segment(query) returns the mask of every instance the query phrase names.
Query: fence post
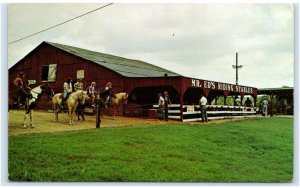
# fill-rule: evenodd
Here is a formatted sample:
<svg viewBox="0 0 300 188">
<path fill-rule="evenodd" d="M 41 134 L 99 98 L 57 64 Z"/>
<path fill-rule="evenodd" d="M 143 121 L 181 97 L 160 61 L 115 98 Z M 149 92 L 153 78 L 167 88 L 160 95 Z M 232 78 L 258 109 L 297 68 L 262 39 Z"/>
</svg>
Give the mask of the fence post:
<svg viewBox="0 0 300 188">
<path fill-rule="evenodd" d="M 96 116 L 96 128 L 100 128 L 101 119 L 100 118 L 102 109 L 101 100 L 102 99 L 96 99 L 96 107 L 97 111 Z"/>
</svg>

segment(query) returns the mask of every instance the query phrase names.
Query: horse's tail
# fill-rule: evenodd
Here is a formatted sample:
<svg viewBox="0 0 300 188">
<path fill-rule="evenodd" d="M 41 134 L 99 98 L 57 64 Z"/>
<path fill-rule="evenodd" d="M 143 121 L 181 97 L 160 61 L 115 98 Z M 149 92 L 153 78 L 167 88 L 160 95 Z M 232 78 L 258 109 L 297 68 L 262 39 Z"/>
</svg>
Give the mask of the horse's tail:
<svg viewBox="0 0 300 188">
<path fill-rule="evenodd" d="M 58 104 L 59 106 L 58 100 L 57 102 L 57 97 L 58 97 L 60 96 L 56 94 L 56 96 L 55 94 L 52 98 L 52 107 L 53 111 L 55 111 L 57 106 Z"/>
</svg>

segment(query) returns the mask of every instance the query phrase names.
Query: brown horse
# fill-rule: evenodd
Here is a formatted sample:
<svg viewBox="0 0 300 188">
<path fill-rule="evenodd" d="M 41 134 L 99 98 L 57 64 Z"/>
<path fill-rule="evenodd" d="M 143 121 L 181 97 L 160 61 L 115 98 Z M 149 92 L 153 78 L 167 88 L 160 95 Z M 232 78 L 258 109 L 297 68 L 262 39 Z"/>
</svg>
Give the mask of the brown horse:
<svg viewBox="0 0 300 188">
<path fill-rule="evenodd" d="M 112 100 L 109 102 L 109 106 L 113 108 L 113 119 L 116 119 L 115 116 L 117 108 L 118 107 L 121 105 L 126 104 L 128 99 L 128 95 L 126 92 L 123 92 L 115 94 L 115 97 L 110 99 Z M 102 111 L 102 115 L 101 115 L 103 119 L 103 112 L 105 109 Z M 108 109 L 107 107 L 106 109 Z"/>
<path fill-rule="evenodd" d="M 85 102 L 85 100 L 89 98 L 86 91 L 78 90 L 80 91 L 78 91 L 71 93 L 66 102 L 67 102 L 69 119 L 69 124 L 74 126 L 73 117 L 75 110 L 79 103 L 83 105 Z M 54 112 L 55 112 L 55 120 L 58 121 L 58 112 L 59 112 L 61 107 L 60 105 L 62 101 L 62 93 L 56 93 L 52 99 Z"/>
</svg>

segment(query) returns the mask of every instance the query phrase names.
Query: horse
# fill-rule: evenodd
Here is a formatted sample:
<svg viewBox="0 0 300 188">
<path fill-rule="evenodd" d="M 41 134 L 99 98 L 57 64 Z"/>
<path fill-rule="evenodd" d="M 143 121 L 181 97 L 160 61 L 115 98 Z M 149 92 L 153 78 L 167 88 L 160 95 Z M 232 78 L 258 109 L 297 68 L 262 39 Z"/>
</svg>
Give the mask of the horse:
<svg viewBox="0 0 300 188">
<path fill-rule="evenodd" d="M 122 105 L 127 103 L 128 98 L 128 94 L 126 92 L 123 92 L 115 94 L 115 97 L 111 98 L 110 102 L 109 103 L 110 107 L 113 107 L 113 117 L 114 121 L 116 119 L 115 116 L 116 111 L 118 106 Z M 101 115 L 102 117 L 103 119 L 103 114 Z M 102 111 L 103 112 L 105 109 Z"/>
<path fill-rule="evenodd" d="M 69 123 L 70 125 L 74 125 L 73 119 L 73 115 L 77 106 L 78 106 L 79 102 L 83 105 L 85 102 L 85 100 L 89 98 L 86 91 L 79 90 L 70 94 L 66 102 L 67 102 L 69 119 Z M 62 99 L 62 93 L 56 93 L 52 99 L 53 107 L 55 114 L 55 120 L 58 121 L 58 112 L 60 111 Z"/>
<path fill-rule="evenodd" d="M 99 90 L 98 90 L 94 92 L 94 101 L 92 95 L 89 95 L 89 99 L 85 101 L 85 103 L 83 105 L 79 103 L 75 111 L 77 115 L 77 119 L 80 120 L 80 115 L 83 121 L 84 120 L 85 120 L 84 114 L 85 112 L 85 108 L 90 108 L 94 109 L 96 106 L 95 100 L 100 97 L 99 92 Z M 103 107 L 105 106 L 103 101 L 102 99 L 101 101 L 101 106 Z"/>
<path fill-rule="evenodd" d="M 25 123 L 28 115 L 30 118 L 30 124 L 33 129 L 34 127 L 34 125 L 32 123 L 32 111 L 35 107 L 38 101 L 45 92 L 48 96 L 48 97 L 52 97 L 54 94 L 53 90 L 47 85 L 49 84 L 42 84 L 30 90 L 30 96 L 28 96 L 26 97 L 25 108 L 26 111 L 24 115 L 24 120 L 22 124 L 25 129 L 26 127 Z"/>
<path fill-rule="evenodd" d="M 86 104 L 83 104 L 79 103 L 75 111 L 77 115 L 77 119 L 80 120 L 80 115 L 82 118 L 82 120 L 85 120 L 84 113 L 86 105 L 87 102 L 84 103 Z"/>
</svg>

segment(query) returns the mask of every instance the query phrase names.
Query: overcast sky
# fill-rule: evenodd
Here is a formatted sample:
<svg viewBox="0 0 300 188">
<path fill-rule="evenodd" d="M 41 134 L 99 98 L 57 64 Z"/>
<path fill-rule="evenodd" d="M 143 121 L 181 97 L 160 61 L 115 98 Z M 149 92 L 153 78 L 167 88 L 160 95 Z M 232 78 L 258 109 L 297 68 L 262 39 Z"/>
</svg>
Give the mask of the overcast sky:
<svg viewBox="0 0 300 188">
<path fill-rule="evenodd" d="M 231 66 L 235 64 L 236 51 L 239 55 L 239 64 L 244 66 L 239 71 L 239 84 L 261 88 L 281 87 L 285 85 L 293 87 L 294 73 L 294 8 L 292 4 L 177 4 L 173 3 L 163 4 L 123 4 L 117 3 L 42 33 L 15 43 L 8 45 L 8 67 L 12 66 L 42 42 L 46 41 L 60 43 L 128 58 L 140 60 L 165 68 L 185 76 L 235 84 L 235 71 Z M 80 15 L 106 4 L 9 4 L 8 9 L 8 41 L 11 42 Z"/>
</svg>

